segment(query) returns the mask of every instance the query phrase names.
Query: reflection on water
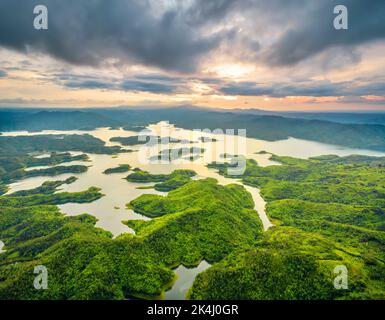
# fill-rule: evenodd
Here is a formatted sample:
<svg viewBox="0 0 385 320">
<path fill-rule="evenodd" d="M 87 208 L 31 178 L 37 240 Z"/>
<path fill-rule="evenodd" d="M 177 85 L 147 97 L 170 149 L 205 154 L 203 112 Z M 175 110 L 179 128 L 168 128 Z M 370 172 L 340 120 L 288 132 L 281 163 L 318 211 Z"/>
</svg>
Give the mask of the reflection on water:
<svg viewBox="0 0 385 320">
<path fill-rule="evenodd" d="M 145 147 L 146 162 L 140 156 L 143 149 L 139 152 L 125 153 L 118 154 L 118 156 L 89 154 L 90 162 L 77 162 L 75 163 L 90 166 L 87 172 L 79 174 L 64 174 L 53 177 L 36 177 L 30 178 L 10 184 L 8 194 L 16 191 L 36 188 L 46 181 L 64 180 L 74 175 L 79 179 L 72 184 L 61 186 L 59 191 L 77 192 L 86 190 L 91 186 L 100 187 L 105 196 L 91 203 L 77 204 L 71 203 L 58 206 L 64 214 L 75 215 L 86 213 L 91 214 L 98 218 L 97 226 L 109 231 L 115 236 L 128 232 L 134 232 L 121 221 L 141 219 L 146 220 L 149 219 L 126 208 L 126 204 L 143 194 L 150 194 L 167 195 L 152 189 L 138 189 L 138 187 L 151 186 L 152 184 L 143 184 L 129 183 L 125 178 L 129 173 L 122 173 L 107 175 L 102 173 L 107 169 L 116 167 L 120 164 L 128 164 L 133 168 L 140 168 L 154 174 L 169 173 L 177 169 L 190 169 L 196 171 L 198 176 L 193 179 L 201 179 L 209 177 L 217 179 L 220 184 L 225 185 L 232 183 L 242 184 L 241 181 L 220 176 L 215 170 L 208 169 L 206 165 L 213 161 L 223 161 L 222 157 L 223 153 L 242 155 L 257 161 L 260 166 L 278 165 L 269 159 L 271 154 L 257 152 L 264 151 L 278 155 L 305 158 L 323 155 L 334 154 L 340 156 L 355 154 L 375 156 L 385 156 L 385 153 L 358 149 L 346 148 L 309 141 L 291 138 L 285 140 L 273 142 L 246 138 L 246 149 L 239 151 L 234 144 L 234 150 L 223 149 L 223 141 L 229 137 L 222 134 L 204 134 L 197 135 L 216 139 L 210 142 L 197 142 L 189 144 L 189 147 L 198 147 L 206 149 L 202 156 L 190 161 L 178 159 L 170 163 L 160 164 L 146 160 L 152 157 L 157 156 L 161 150 L 170 149 L 169 145 Z M 211 266 L 203 260 L 197 268 L 188 269 L 180 265 L 175 271 L 177 279 L 171 290 L 165 293 L 165 299 L 184 299 L 196 276 Z M 186 139 L 192 141 L 199 141 L 192 131 L 173 127 L 165 123 L 148 126 L 156 135 L 165 136 L 170 136 L 177 139 Z M 137 135 L 139 133 L 122 130 L 110 130 L 106 127 L 86 132 L 104 141 L 108 146 L 121 144 L 108 141 L 113 137 L 128 137 Z M 272 226 L 265 212 L 265 202 L 261 196 L 258 189 L 250 186 L 245 186 L 246 190 L 250 192 L 253 198 L 256 210 L 263 224 L 265 230 Z M 85 131 L 44 131 L 39 133 L 17 132 L 5 132 L 3 136 L 33 135 L 40 134 L 85 134 Z M 181 147 L 181 144 L 172 144 L 171 148 Z M 0 253 L 4 252 L 2 249 L 4 245 L 0 240 Z M 134 146 L 134 150 L 144 147 Z M 41 153 L 40 157 L 49 156 Z M 163 133 L 165 128 L 167 133 Z"/>
<path fill-rule="evenodd" d="M 171 289 L 165 293 L 165 300 L 183 300 L 185 299 L 189 289 L 191 288 L 196 277 L 200 273 L 212 266 L 206 261 L 202 261 L 198 267 L 189 269 L 182 265 L 177 268 L 174 271 L 177 277 L 176 281 Z"/>
<path fill-rule="evenodd" d="M 242 182 L 221 176 L 214 170 L 206 168 L 207 163 L 214 161 L 223 161 L 222 157 L 223 153 L 243 155 L 250 159 L 256 160 L 260 166 L 278 165 L 269 159 L 270 155 L 265 153 L 256 154 L 261 151 L 282 155 L 304 158 L 328 154 L 335 154 L 341 156 L 352 154 L 360 154 L 384 157 L 385 153 L 363 150 L 346 148 L 309 141 L 290 138 L 286 140 L 272 142 L 247 138 L 245 150 L 237 150 L 237 143 L 233 144 L 231 150 L 223 147 L 223 140 L 230 141 L 229 136 L 222 134 L 199 133 L 174 127 L 164 122 L 149 127 L 155 135 L 183 140 L 196 141 L 187 146 L 204 148 L 205 152 L 198 158 L 193 161 L 178 159 L 172 162 L 160 163 L 148 159 L 159 154 L 163 149 L 186 147 L 186 144 L 157 145 L 149 147 L 137 146 L 131 148 L 135 150 L 141 148 L 139 152 L 125 153 L 118 154 L 118 156 L 89 154 L 90 162 L 77 162 L 75 163 L 90 166 L 87 172 L 79 174 L 65 174 L 52 177 L 33 177 L 9 185 L 9 193 L 21 190 L 36 188 L 46 181 L 63 180 L 71 176 L 75 176 L 79 179 L 72 184 L 60 186 L 60 190 L 74 192 L 86 190 L 91 186 L 100 187 L 105 196 L 91 203 L 59 205 L 60 210 L 69 215 L 76 215 L 84 213 L 92 214 L 98 218 L 97 226 L 101 227 L 112 232 L 116 236 L 123 232 L 134 232 L 120 221 L 146 218 L 126 208 L 126 204 L 143 194 L 150 194 L 167 195 L 152 189 L 136 189 L 146 185 L 130 183 L 124 179 L 129 173 L 123 173 L 107 175 L 103 174 L 104 170 L 123 164 L 128 164 L 133 168 L 140 168 L 155 174 L 164 173 L 166 174 L 178 169 L 190 169 L 196 171 L 199 179 L 210 177 L 217 179 L 220 184 L 240 183 Z M 106 128 L 100 128 L 86 133 L 105 141 L 109 146 L 121 144 L 110 142 L 110 138 L 135 136 L 139 133 L 127 131 L 121 129 L 113 130 Z M 256 187 L 244 186 L 252 194 L 256 209 L 263 223 L 265 230 L 269 228 L 271 224 L 265 212 L 265 203 Z M 85 131 L 44 131 L 39 133 L 15 132 L 5 132 L 4 136 L 47 134 L 85 134 Z M 213 142 L 202 142 L 198 140 L 203 136 L 214 138 Z M 140 159 L 144 149 L 146 158 Z"/>
</svg>

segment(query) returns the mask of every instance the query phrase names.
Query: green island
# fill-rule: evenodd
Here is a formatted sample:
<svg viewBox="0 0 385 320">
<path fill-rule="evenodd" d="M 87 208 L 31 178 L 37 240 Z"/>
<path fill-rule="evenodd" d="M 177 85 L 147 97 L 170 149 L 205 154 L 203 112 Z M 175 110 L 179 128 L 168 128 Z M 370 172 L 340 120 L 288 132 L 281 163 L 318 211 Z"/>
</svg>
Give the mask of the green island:
<svg viewBox="0 0 385 320">
<path fill-rule="evenodd" d="M 182 148 L 178 148 L 161 150 L 158 155 L 150 158 L 150 160 L 161 160 L 169 162 L 182 158 L 187 160 L 191 160 L 192 161 L 196 159 L 207 150 L 197 147 L 193 147 L 189 148 L 185 147 L 180 147 Z"/>
<path fill-rule="evenodd" d="M 256 248 L 238 252 L 235 257 L 230 256 L 197 277 L 193 287 L 190 291 L 190 297 L 196 299 L 213 299 L 221 297 L 227 299 L 245 298 L 254 299 L 385 299 L 385 254 L 383 249 L 385 244 L 385 188 L 384 171 L 385 159 L 360 156 L 339 157 L 335 156 L 325 156 L 303 160 L 287 157 L 272 156 L 272 160 L 283 165 L 260 168 L 254 160 L 248 160 L 246 172 L 240 177 L 245 184 L 258 187 L 267 203 L 267 213 L 276 225 L 269 230 Z M 349 272 L 349 290 L 333 290 L 334 266 L 345 265 Z M 222 174 L 226 174 L 226 165 L 213 165 Z M 309 273 L 304 275 L 289 271 L 298 269 Z M 319 274 L 316 280 L 309 282 L 316 270 Z"/>
<path fill-rule="evenodd" d="M 111 168 L 105 170 L 104 173 L 104 174 L 108 174 L 123 173 L 127 172 L 131 170 L 131 166 L 127 164 L 121 164 L 117 167 Z"/>
<path fill-rule="evenodd" d="M 17 191 L 10 194 L 9 196 L 11 197 L 15 197 L 31 195 L 38 194 L 52 194 L 56 192 L 60 186 L 67 184 L 68 185 L 73 183 L 79 179 L 73 176 L 63 181 L 47 181 L 45 182 L 40 186 L 33 189 Z"/>
<path fill-rule="evenodd" d="M 125 146 L 132 146 L 148 144 L 151 142 L 152 144 L 156 144 L 160 141 L 160 137 L 156 136 L 148 135 L 149 136 L 144 135 L 142 136 L 120 137 L 113 137 L 109 140 L 112 142 L 117 142 Z"/>
<path fill-rule="evenodd" d="M 180 143 L 185 144 L 189 144 L 194 143 L 194 142 L 184 139 L 178 139 L 171 137 L 165 137 L 155 136 L 150 134 L 148 135 L 137 136 L 125 137 L 114 137 L 109 140 L 112 142 L 117 142 L 125 146 L 147 145 L 150 146 L 159 144 Z"/>
<path fill-rule="evenodd" d="M 257 214 L 253 209 L 253 202 L 249 193 L 240 185 L 219 186 L 214 179 L 193 181 L 171 192 L 165 199 L 165 209 L 158 217 L 147 222 L 141 221 L 130 221 L 125 223 L 136 230 L 136 236 L 125 234 L 113 240 L 111 234 L 95 227 L 96 218 L 86 215 L 71 217 L 64 217 L 53 204 L 58 203 L 51 194 L 42 205 L 23 199 L 28 197 L 12 197 L 16 202 L 7 204 L 8 196 L 1 197 L 3 202 L 0 207 L 0 237 L 6 245 L 6 250 L 0 257 L 0 299 L 122 299 L 134 296 L 143 298 L 158 297 L 173 283 L 174 277 L 172 269 L 181 264 L 188 266 L 196 266 L 204 259 L 212 263 L 218 262 L 231 253 L 244 246 L 250 246 L 263 235 L 262 226 Z M 48 290 L 37 291 L 30 285 L 34 275 L 32 271 L 34 266 L 44 264 L 50 272 L 50 286 Z"/>
<path fill-rule="evenodd" d="M 48 152 L 52 151 L 56 152 L 73 151 L 78 151 L 87 153 L 102 154 L 115 154 L 121 152 L 129 152 L 129 150 L 124 150 L 118 146 L 107 147 L 103 141 L 89 134 L 78 135 L 76 134 L 63 134 L 61 135 L 43 135 L 21 136 L 0 136 L 0 155 L 17 155 L 35 152 Z"/>
<path fill-rule="evenodd" d="M 281 164 L 262 168 L 253 160 L 248 160 L 245 173 L 235 178 L 250 186 L 258 187 L 267 203 L 266 211 L 274 226 L 265 232 L 250 193 L 240 184 L 221 185 L 213 178 L 194 180 L 195 172 L 190 170 L 177 170 L 169 174 L 153 174 L 136 168 L 127 177 L 128 182 L 143 183 L 154 182 L 156 190 L 169 192 L 165 196 L 145 194 L 129 202 L 128 207 L 152 220 L 126 220 L 125 224 L 134 230 L 136 235 L 126 234 L 113 238 L 111 233 L 96 227 L 97 219 L 89 215 L 66 216 L 59 211 L 57 205 L 69 203 L 89 203 L 104 197 L 100 189 L 95 187 L 79 192 L 60 192 L 60 186 L 75 182 L 77 178 L 71 177 L 63 181 L 48 181 L 36 188 L 0 196 L 0 238 L 5 244 L 5 251 L 0 256 L 0 299 L 93 299 L 162 298 L 175 281 L 174 268 L 179 266 L 196 267 L 204 259 L 212 266 L 197 276 L 187 296 L 192 299 L 383 299 L 385 295 L 385 218 L 385 158 L 358 156 L 341 157 L 323 156 L 306 160 L 272 155 L 271 160 Z M 0 184 L 6 191 L 11 177 L 18 177 L 33 157 L 29 150 L 16 156 L 2 154 L 0 165 Z M 45 265 L 49 271 L 49 290 L 37 290 L 31 285 L 35 276 L 32 270 L 39 265 Z M 349 274 L 348 290 L 338 290 L 334 288 L 335 271 L 336 266 L 346 266 Z M 225 175 L 232 163 L 211 163 L 210 167 Z M 26 171 L 41 175 L 52 174 L 42 170 Z"/>
<path fill-rule="evenodd" d="M 202 136 L 204 137 L 199 137 L 198 140 L 200 142 L 206 143 L 211 142 L 217 142 L 218 140 L 214 138 L 208 137 Z"/>
<path fill-rule="evenodd" d="M 68 173 L 83 173 L 87 171 L 88 167 L 84 165 L 58 166 L 60 164 L 76 161 L 89 161 L 89 157 L 85 154 L 73 155 L 67 151 L 75 151 L 106 154 L 114 154 L 126 151 L 118 147 L 106 147 L 104 142 L 88 134 L 82 135 L 75 135 L 47 135 L 25 136 L 0 136 L 0 195 L 5 194 L 8 190 L 7 184 L 26 178 L 40 176 L 51 176 Z M 50 155 L 46 157 L 38 157 L 35 155 L 40 153 L 50 152 Z M 38 166 L 52 166 L 44 169 L 32 169 Z M 25 170 L 28 168 L 32 170 Z"/>
<path fill-rule="evenodd" d="M 41 176 L 53 176 L 70 173 L 73 174 L 85 173 L 88 169 L 88 167 L 83 165 L 72 165 L 70 166 L 58 166 L 52 167 L 45 169 L 41 169 L 25 171 L 24 169 L 18 170 L 3 174 L 0 176 L 0 180 L 4 183 L 8 183 L 16 181 L 27 178 Z"/>
<path fill-rule="evenodd" d="M 69 173 L 74 174 L 84 173 L 88 170 L 88 166 L 82 165 L 54 166 L 42 169 L 25 170 L 28 168 L 32 168 L 39 165 L 54 165 L 58 163 L 69 162 L 81 159 L 88 159 L 88 157 L 82 156 L 71 156 L 53 153 L 50 157 L 42 158 L 37 158 L 31 155 L 27 154 L 15 156 L 11 155 L 0 155 L 0 195 L 5 194 L 8 190 L 7 184 L 23 179 L 40 176 L 52 176 Z"/>
<path fill-rule="evenodd" d="M 176 170 L 170 174 L 152 174 L 146 171 L 141 170 L 137 168 L 126 178 L 129 182 L 142 183 L 156 182 L 153 188 L 156 190 L 165 192 L 170 191 L 182 186 L 191 181 L 191 177 L 195 176 L 197 174 L 191 170 Z"/>
<path fill-rule="evenodd" d="M 31 157 L 27 157 L 26 160 L 25 158 L 27 167 L 46 166 L 53 166 L 64 163 L 76 161 L 83 162 L 89 161 L 89 159 L 88 155 L 84 154 L 76 155 L 74 156 L 70 154 L 72 153 L 67 152 L 61 153 L 55 152 L 51 152 L 49 156 L 41 158 Z"/>
<path fill-rule="evenodd" d="M 122 129 L 126 131 L 129 131 L 140 132 L 147 129 L 146 126 L 142 125 L 124 125 Z M 114 128 L 118 129 L 121 127 L 117 126 Z"/>
</svg>

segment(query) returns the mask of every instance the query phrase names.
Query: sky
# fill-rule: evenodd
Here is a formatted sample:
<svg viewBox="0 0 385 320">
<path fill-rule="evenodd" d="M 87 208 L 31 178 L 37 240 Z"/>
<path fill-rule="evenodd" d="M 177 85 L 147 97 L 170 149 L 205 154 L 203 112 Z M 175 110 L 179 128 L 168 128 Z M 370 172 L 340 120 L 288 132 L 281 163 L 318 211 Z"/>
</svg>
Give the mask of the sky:
<svg viewBox="0 0 385 320">
<path fill-rule="evenodd" d="M 233 109 L 238 108 L 248 109 L 321 111 L 344 110 L 385 110 L 385 0 L 125 0 L 0 0 L 0 107 L 87 107 L 144 106 L 159 107 L 185 105 Z M 48 10 L 48 30 L 34 29 L 34 9 L 35 5 L 45 5 Z M 333 11 L 336 5 L 345 5 L 348 10 L 348 30 L 335 30 L 333 22 L 337 15 Z"/>
</svg>

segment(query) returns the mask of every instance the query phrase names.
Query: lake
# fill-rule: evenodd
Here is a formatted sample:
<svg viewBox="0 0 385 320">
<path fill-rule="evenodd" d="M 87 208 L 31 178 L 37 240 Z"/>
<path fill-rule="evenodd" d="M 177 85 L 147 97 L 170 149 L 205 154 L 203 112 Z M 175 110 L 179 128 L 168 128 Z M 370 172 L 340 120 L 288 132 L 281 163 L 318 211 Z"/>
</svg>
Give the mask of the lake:
<svg viewBox="0 0 385 320">
<path fill-rule="evenodd" d="M 79 174 L 65 174 L 52 177 L 33 177 L 10 184 L 8 194 L 16 191 L 36 188 L 46 181 L 63 180 L 71 176 L 76 176 L 79 180 L 69 185 L 63 185 L 58 192 L 63 191 L 77 192 L 85 190 L 92 186 L 100 187 L 105 196 L 91 203 L 78 204 L 74 203 L 59 205 L 60 210 L 67 215 L 91 214 L 98 219 L 97 226 L 111 232 L 115 237 L 128 232 L 135 232 L 121 222 L 128 220 L 150 220 L 144 216 L 126 208 L 126 204 L 143 194 L 150 194 L 167 195 L 167 193 L 157 191 L 153 189 L 138 189 L 138 187 L 149 186 L 154 184 L 131 183 L 124 179 L 129 173 L 107 174 L 102 173 L 107 169 L 115 167 L 121 164 L 128 164 L 133 168 L 139 168 L 154 174 L 167 174 L 178 169 L 188 169 L 193 170 L 198 174 L 195 179 L 214 178 L 223 186 L 232 183 L 243 184 L 238 180 L 224 177 L 218 174 L 215 170 L 207 168 L 207 164 L 213 161 L 223 161 L 223 154 L 242 155 L 249 159 L 254 159 L 261 166 L 280 165 L 270 159 L 270 155 L 290 156 L 304 159 L 316 156 L 333 154 L 340 156 L 355 154 L 375 156 L 385 156 L 385 153 L 359 149 L 354 149 L 291 138 L 273 142 L 249 138 L 239 141 L 234 141 L 234 136 L 218 133 L 199 133 L 175 127 L 165 122 L 147 126 L 152 135 L 157 135 L 161 137 L 170 137 L 181 140 L 188 140 L 189 144 L 176 143 L 161 145 L 124 147 L 131 148 L 136 152 L 121 153 L 116 156 L 89 154 L 89 161 L 67 163 L 63 165 L 82 164 L 89 166 L 89 171 Z M 197 268 L 189 269 L 181 266 L 174 271 L 179 277 L 171 290 L 166 292 L 166 299 L 183 299 L 194 280 L 196 275 L 210 266 L 203 260 Z M 121 129 L 111 130 L 107 128 L 100 128 L 89 132 L 79 131 L 45 131 L 36 133 L 20 132 L 4 132 L 3 136 L 12 136 L 46 134 L 90 134 L 104 141 L 110 146 L 121 144 L 110 142 L 111 137 L 129 137 L 138 135 L 138 133 Z M 151 158 L 157 157 L 162 150 L 177 148 L 189 148 L 194 147 L 201 148 L 205 151 L 193 160 L 179 159 L 159 163 Z M 246 190 L 251 193 L 255 204 L 255 209 L 261 220 L 265 230 L 272 226 L 265 211 L 265 203 L 258 189 L 250 186 L 245 186 Z M 213 139 L 209 142 L 197 141 L 202 136 Z M 48 155 L 41 153 L 40 158 Z"/>
</svg>

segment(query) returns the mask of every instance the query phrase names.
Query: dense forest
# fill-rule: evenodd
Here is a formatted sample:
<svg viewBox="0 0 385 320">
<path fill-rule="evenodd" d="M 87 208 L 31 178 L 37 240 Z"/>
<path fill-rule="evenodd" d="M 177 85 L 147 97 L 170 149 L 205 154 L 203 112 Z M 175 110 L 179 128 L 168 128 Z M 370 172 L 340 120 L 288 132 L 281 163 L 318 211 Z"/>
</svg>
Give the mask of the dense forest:
<svg viewBox="0 0 385 320">
<path fill-rule="evenodd" d="M 69 151 L 76 151 L 100 154 L 115 154 L 121 152 L 130 152 L 130 150 L 125 150 L 118 146 L 110 147 L 105 146 L 105 142 L 90 135 L 66 135 L 44 135 L 22 136 L 0 136 L 0 195 L 7 192 L 7 183 L 11 183 L 24 178 L 39 176 L 52 176 L 67 173 L 81 173 L 87 171 L 88 167 L 84 165 L 80 165 L 60 166 L 60 164 L 76 161 L 87 161 L 89 157 L 85 154 L 72 155 Z M 33 153 L 49 153 L 48 157 L 34 157 Z M 46 168 L 33 169 L 40 166 L 50 166 Z"/>
<path fill-rule="evenodd" d="M 312 297 L 315 289 L 311 285 L 308 292 L 295 291 L 288 282 L 291 277 L 296 285 L 301 283 L 306 276 L 296 279 L 298 275 L 293 272 L 300 265 L 297 259 L 293 261 L 288 255 L 309 255 L 313 261 L 306 267 L 313 271 L 319 268 L 327 275 L 331 276 L 335 265 L 345 265 L 349 271 L 349 289 L 341 295 L 345 298 L 364 299 L 385 299 L 385 256 L 384 252 L 385 238 L 385 159 L 360 156 L 341 157 L 333 156 L 325 156 L 304 160 L 287 157 L 271 156 L 274 161 L 281 162 L 280 166 L 259 167 L 255 161 L 249 159 L 245 174 L 239 177 L 246 184 L 259 187 L 263 196 L 268 203 L 267 213 L 276 225 L 267 232 L 263 240 L 253 249 L 240 252 L 236 258 L 228 257 L 198 277 L 191 291 L 191 297 L 202 299 L 217 298 L 226 291 L 226 298 L 276 299 L 305 298 Z M 226 174 L 227 165 L 213 164 L 222 174 Z M 326 292 L 321 292 L 321 296 L 329 298 L 339 296 L 342 292 L 333 292 L 333 296 L 327 296 Z M 275 283 L 282 283 L 281 290 L 276 288 Z M 276 270 L 289 270 L 285 274 Z M 313 282 L 318 287 L 323 282 Z M 288 293 L 282 288 L 289 288 Z M 266 276 L 269 280 L 266 284 Z"/>
<path fill-rule="evenodd" d="M 46 182 L 34 189 L 19 191 L 0 196 L 0 239 L 5 243 L 4 252 L 0 254 L 0 299 L 96 299 L 161 298 L 175 280 L 173 269 L 182 264 L 187 267 L 195 267 L 204 259 L 213 266 L 198 276 L 188 294 L 190 299 L 385 299 L 385 211 L 385 158 L 358 156 L 341 157 L 323 156 L 306 160 L 272 155 L 271 159 L 280 164 L 261 168 L 254 160 L 247 160 L 246 173 L 235 178 L 247 185 L 258 187 L 267 203 L 267 214 L 275 225 L 265 232 L 254 206 L 252 195 L 240 184 L 221 185 L 213 178 L 194 180 L 196 173 L 190 170 L 177 170 L 169 174 L 152 174 L 135 167 L 126 177 L 128 182 L 152 183 L 151 188 L 169 193 L 165 196 L 145 194 L 127 203 L 127 207 L 151 219 L 125 221 L 135 234 L 126 233 L 114 239 L 111 233 L 96 227 L 97 219 L 89 215 L 66 216 L 60 212 L 57 204 L 92 202 L 104 196 L 96 185 L 80 192 L 61 192 L 60 185 L 75 183 L 76 178 Z M 86 135 L 61 136 L 58 140 L 55 135 L 23 138 L 0 137 L 1 151 L 0 180 L 3 193 L 7 192 L 9 183 L 20 180 L 32 172 L 33 176 L 55 175 L 64 169 L 61 164 L 75 160 L 89 160 L 85 154 L 72 155 L 69 151 L 114 153 L 124 151 L 117 147 L 107 147 L 99 140 Z M 45 290 L 34 290 L 34 266 L 45 265 L 49 271 L 49 288 Z M 334 267 L 345 265 L 349 273 L 349 285 L 347 290 L 334 289 Z M 122 173 L 132 169 L 129 163 L 106 170 L 105 174 Z M 225 176 L 227 167 L 233 164 L 229 163 L 213 163 L 209 166 Z M 87 170 L 87 166 L 67 166 L 67 173 Z M 34 152 L 51 152 L 46 158 L 35 157 Z M 46 169 L 32 169 L 40 165 L 51 165 Z M 75 141 L 73 149 L 69 141 Z"/>
</svg>

